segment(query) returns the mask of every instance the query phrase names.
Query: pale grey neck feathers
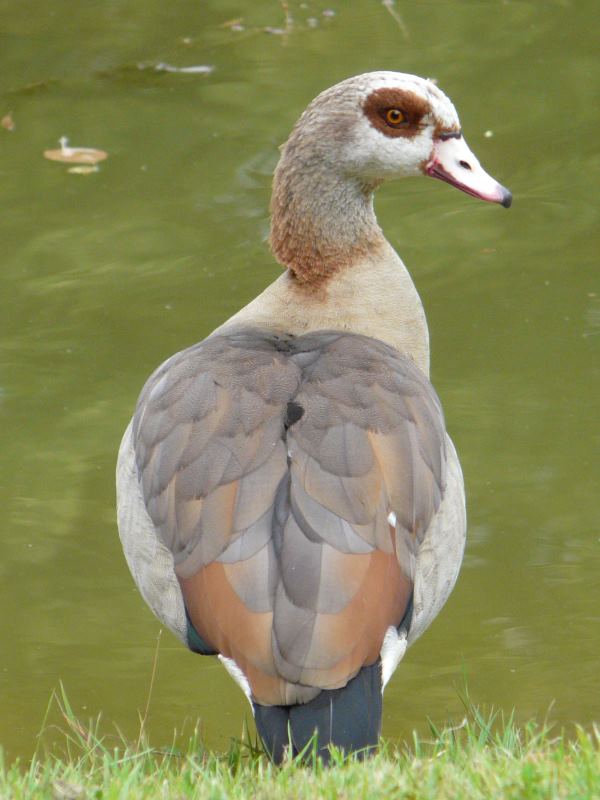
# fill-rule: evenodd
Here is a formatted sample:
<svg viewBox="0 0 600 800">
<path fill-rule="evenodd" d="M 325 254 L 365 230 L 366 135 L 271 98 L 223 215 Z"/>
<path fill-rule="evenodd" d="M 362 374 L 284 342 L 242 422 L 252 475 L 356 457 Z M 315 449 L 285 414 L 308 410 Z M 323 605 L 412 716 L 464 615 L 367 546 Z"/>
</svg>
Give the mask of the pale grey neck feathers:
<svg viewBox="0 0 600 800">
<path fill-rule="evenodd" d="M 336 162 L 337 143 L 325 130 L 320 137 L 311 125 L 303 124 L 302 118 L 285 146 L 275 172 L 271 208 L 272 219 L 270 240 L 273 251 L 279 262 L 288 268 L 300 283 L 317 288 L 337 272 L 358 260 L 368 258 L 384 245 L 385 239 L 375 217 L 373 206 L 373 192 L 376 186 L 367 184 L 355 176 L 345 175 Z"/>
</svg>

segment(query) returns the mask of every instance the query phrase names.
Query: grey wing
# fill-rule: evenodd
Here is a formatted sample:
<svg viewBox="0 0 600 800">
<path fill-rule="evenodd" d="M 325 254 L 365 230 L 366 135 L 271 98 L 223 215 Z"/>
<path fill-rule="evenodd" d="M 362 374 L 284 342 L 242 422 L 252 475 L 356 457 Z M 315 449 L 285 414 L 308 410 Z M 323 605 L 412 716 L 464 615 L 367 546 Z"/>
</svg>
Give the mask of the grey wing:
<svg viewBox="0 0 600 800">
<path fill-rule="evenodd" d="M 263 548 L 265 539 L 269 539 L 273 487 L 281 479 L 286 463 L 285 450 L 280 434 L 282 396 L 293 392 L 297 386 L 297 374 L 276 356 L 233 346 L 231 341 L 215 337 L 170 358 L 149 378 L 138 400 L 136 412 L 122 439 L 117 470 L 117 491 L 119 531 L 128 565 L 143 596 L 157 616 L 187 645 L 190 633 L 181 586 L 182 581 L 219 557 L 243 560 Z"/>
<path fill-rule="evenodd" d="M 154 527 L 157 553 L 171 561 L 172 569 L 165 585 L 170 597 L 181 587 L 174 615 L 182 632 L 182 605 L 202 639 L 239 665 L 260 702 L 284 703 L 308 700 L 321 689 L 344 685 L 363 664 L 376 660 L 387 628 L 401 621 L 419 579 L 419 552 L 440 509 L 445 488 L 446 440 L 439 401 L 425 376 L 388 346 L 363 336 L 322 332 L 297 338 L 243 331 L 210 339 L 170 360 L 150 378 L 139 400 L 131 435 L 143 508 L 144 534 L 152 536 L 147 520 Z M 134 538 L 128 530 L 123 540 Z"/>
<path fill-rule="evenodd" d="M 299 680 L 341 685 L 365 663 L 372 663 L 379 654 L 387 628 L 400 622 L 412 596 L 419 550 L 431 521 L 441 504 L 445 483 L 445 437 L 443 417 L 439 401 L 429 382 L 412 363 L 381 342 L 355 335 L 338 335 L 322 343 L 318 358 L 303 370 L 303 381 L 294 401 L 305 411 L 300 421 L 288 431 L 291 512 L 283 538 L 293 543 L 299 558 L 283 562 L 278 601 L 283 608 L 291 597 L 296 607 L 313 613 L 309 657 L 301 658 L 299 642 L 292 649 L 293 629 L 284 615 L 274 620 L 274 643 L 280 669 L 295 679 L 289 661 L 303 664 Z M 307 576 L 287 567 L 301 561 L 308 564 L 313 560 L 308 572 L 312 591 L 306 591 Z M 296 659 L 282 657 L 290 651 Z"/>
</svg>

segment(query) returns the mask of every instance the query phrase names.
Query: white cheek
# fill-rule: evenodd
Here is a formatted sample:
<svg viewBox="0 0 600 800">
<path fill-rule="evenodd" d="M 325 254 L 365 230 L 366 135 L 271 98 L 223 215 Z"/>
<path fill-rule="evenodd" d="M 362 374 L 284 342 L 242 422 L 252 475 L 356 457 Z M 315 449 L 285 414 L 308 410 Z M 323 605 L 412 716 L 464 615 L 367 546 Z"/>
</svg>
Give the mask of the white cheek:
<svg viewBox="0 0 600 800">
<path fill-rule="evenodd" d="M 432 151 L 433 143 L 431 130 L 427 130 L 413 137 L 389 137 L 374 128 L 368 120 L 364 118 L 355 130 L 355 135 L 344 149 L 343 160 L 348 171 L 364 179 L 376 181 L 386 179 L 405 177 L 422 174 L 421 165 L 429 160 Z"/>
</svg>

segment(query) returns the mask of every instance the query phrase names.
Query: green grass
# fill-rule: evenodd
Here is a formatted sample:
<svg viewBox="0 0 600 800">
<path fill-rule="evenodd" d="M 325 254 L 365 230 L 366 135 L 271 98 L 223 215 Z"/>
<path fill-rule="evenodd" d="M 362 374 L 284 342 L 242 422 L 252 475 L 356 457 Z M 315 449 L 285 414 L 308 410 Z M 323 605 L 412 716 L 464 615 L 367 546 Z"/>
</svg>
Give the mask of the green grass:
<svg viewBox="0 0 600 800">
<path fill-rule="evenodd" d="M 454 800 L 514 798 L 600 798 L 600 731 L 577 728 L 572 736 L 553 735 L 548 726 L 531 723 L 519 728 L 496 714 L 483 715 L 467 702 L 467 717 L 459 727 L 438 730 L 433 727 L 430 741 L 414 736 L 412 742 L 398 749 L 384 743 L 379 754 L 364 763 L 335 754 L 333 767 L 323 768 L 318 762 L 306 767 L 291 760 L 279 768 L 273 766 L 247 734 L 242 742 L 233 743 L 228 753 L 219 755 L 205 751 L 197 734 L 191 737 L 186 750 L 156 750 L 145 741 L 143 719 L 137 743 L 101 734 L 99 720 L 86 726 L 76 718 L 63 691 L 54 699 L 63 718 L 61 753 L 36 754 L 30 764 L 5 765 L 0 752 L 0 798 L 50 798 L 57 800 L 163 798 L 204 798 L 214 800 L 233 798 L 314 800 L 318 798 L 344 799 L 363 798 Z"/>
</svg>

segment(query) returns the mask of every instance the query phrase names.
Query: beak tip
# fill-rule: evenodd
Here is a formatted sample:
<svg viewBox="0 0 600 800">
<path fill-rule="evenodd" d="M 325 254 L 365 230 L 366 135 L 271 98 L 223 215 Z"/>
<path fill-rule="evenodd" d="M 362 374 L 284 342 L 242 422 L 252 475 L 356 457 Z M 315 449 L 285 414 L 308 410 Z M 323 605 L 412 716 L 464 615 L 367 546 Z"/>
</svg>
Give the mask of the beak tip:
<svg viewBox="0 0 600 800">
<path fill-rule="evenodd" d="M 509 208 L 512 204 L 512 198 L 513 200 L 512 193 L 507 189 L 503 188 L 503 195 L 501 201 L 501 205 L 505 208 Z"/>
</svg>

